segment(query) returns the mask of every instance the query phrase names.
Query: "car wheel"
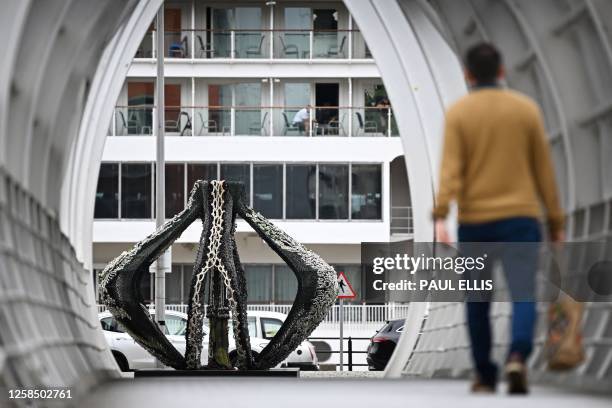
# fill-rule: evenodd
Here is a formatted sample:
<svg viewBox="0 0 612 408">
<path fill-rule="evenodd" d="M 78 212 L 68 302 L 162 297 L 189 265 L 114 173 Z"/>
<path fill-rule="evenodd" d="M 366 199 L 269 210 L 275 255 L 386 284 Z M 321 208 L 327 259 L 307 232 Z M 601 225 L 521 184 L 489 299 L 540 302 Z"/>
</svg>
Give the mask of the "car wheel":
<svg viewBox="0 0 612 408">
<path fill-rule="evenodd" d="M 128 362 L 124 355 L 119 352 L 115 351 L 112 352 L 112 353 L 116 361 L 119 368 L 122 372 L 126 372 L 130 370 Z"/>
</svg>

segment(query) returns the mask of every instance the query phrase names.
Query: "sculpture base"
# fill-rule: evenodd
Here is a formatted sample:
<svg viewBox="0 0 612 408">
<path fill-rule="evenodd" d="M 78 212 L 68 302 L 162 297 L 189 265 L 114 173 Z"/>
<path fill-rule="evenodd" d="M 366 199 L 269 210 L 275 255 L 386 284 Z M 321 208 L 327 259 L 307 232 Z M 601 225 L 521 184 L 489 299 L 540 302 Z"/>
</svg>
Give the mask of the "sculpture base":
<svg viewBox="0 0 612 408">
<path fill-rule="evenodd" d="M 185 370 L 163 369 L 146 369 L 134 371 L 134 378 L 167 377 L 256 377 L 265 378 L 267 377 L 300 378 L 300 370 L 297 368 L 278 368 L 280 369 L 258 370 L 247 370 L 243 371 L 239 370 Z"/>
</svg>

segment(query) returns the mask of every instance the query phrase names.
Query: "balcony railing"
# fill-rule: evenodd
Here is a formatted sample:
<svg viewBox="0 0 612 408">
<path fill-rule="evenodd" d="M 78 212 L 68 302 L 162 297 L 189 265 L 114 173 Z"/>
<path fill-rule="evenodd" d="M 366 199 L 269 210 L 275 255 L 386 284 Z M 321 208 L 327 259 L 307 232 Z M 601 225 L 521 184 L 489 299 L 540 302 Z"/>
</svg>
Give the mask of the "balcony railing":
<svg viewBox="0 0 612 408">
<path fill-rule="evenodd" d="M 168 31 L 164 32 L 165 42 L 164 54 L 167 58 L 190 59 L 289 59 L 312 60 L 347 59 L 372 59 L 371 54 L 359 30 L 312 30 L 290 29 L 236 29 L 230 30 L 224 29 L 212 30 L 186 29 L 179 31 Z M 148 31 L 136 53 L 135 58 L 154 58 L 156 54 L 156 31 Z"/>
<path fill-rule="evenodd" d="M 311 107 L 266 106 L 170 106 L 165 108 L 165 130 L 167 136 L 275 136 L 320 137 L 393 137 L 399 134 L 392 108 L 388 106 L 372 107 L 315 106 Z M 108 135 L 117 136 L 146 136 L 155 134 L 156 110 L 154 105 L 116 106 Z"/>
</svg>

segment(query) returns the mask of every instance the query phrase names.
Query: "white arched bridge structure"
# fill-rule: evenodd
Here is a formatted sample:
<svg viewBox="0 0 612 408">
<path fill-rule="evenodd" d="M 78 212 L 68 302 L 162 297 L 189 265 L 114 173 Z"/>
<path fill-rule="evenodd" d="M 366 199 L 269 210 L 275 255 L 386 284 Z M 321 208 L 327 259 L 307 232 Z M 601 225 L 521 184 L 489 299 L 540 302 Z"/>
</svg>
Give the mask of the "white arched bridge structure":
<svg viewBox="0 0 612 408">
<path fill-rule="evenodd" d="M 463 304 L 453 303 L 412 304 L 402 338 L 384 376 L 404 381 L 324 382 L 275 382 L 207 380 L 206 385 L 189 381 L 158 383 L 119 381 L 119 372 L 98 325 L 90 271 L 92 264 L 92 224 L 97 177 L 108 125 L 131 60 L 163 1 L 159 0 L 3 0 L 0 21 L 0 193 L 0 407 L 20 402 L 8 399 L 7 389 L 71 387 L 75 400 L 92 406 L 166 404 L 192 400 L 205 405 L 232 402 L 235 395 L 244 395 L 243 405 L 249 404 L 248 394 L 270 392 L 269 397 L 253 397 L 259 404 L 298 399 L 295 406 L 384 403 L 394 406 L 416 403 L 438 406 L 465 402 L 465 384 L 431 379 L 465 377 L 470 367 Z M 393 104 L 404 149 L 413 205 L 415 241 L 434 240 L 430 211 L 433 205 L 445 107 L 467 91 L 459 58 L 471 44 L 484 40 L 498 44 L 505 56 L 508 85 L 535 98 L 543 109 L 568 221 L 568 238 L 573 241 L 601 240 L 612 253 L 612 1 L 600 0 L 344 0 L 371 49 Z M 532 377 L 543 387 L 532 402 L 545 406 L 610 405 L 595 394 L 612 390 L 612 303 L 586 304 L 583 330 L 587 361 L 575 371 L 561 375 L 546 372 L 542 349 L 545 323 L 541 318 L 536 349 L 531 363 Z M 500 302 L 493 310 L 497 333 L 495 351 L 502 354 L 506 344 L 509 310 Z M 468 402 L 474 406 L 491 404 L 486 400 Z"/>
</svg>

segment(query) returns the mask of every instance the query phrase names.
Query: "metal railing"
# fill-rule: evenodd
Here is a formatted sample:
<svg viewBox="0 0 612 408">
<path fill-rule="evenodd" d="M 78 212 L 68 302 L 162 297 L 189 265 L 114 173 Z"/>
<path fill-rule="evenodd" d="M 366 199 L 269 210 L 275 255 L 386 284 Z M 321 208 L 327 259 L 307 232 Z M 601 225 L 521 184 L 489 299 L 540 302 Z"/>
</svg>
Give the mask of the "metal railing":
<svg viewBox="0 0 612 408">
<path fill-rule="evenodd" d="M 410 206 L 392 206 L 391 209 L 391 227 L 390 227 L 392 235 L 407 235 L 413 233 L 413 227 L 412 210 Z"/>
<path fill-rule="evenodd" d="M 314 137 L 391 137 L 400 135 L 398 129 L 392 107 L 387 105 L 378 107 L 352 106 L 177 106 L 166 106 L 165 111 L 166 125 L 165 129 L 168 136 L 291 136 Z M 141 135 L 154 135 L 156 110 L 155 105 L 140 105 L 116 106 L 109 130 L 109 135 L 116 136 Z"/>
<path fill-rule="evenodd" d="M 365 324 L 372 325 L 376 325 L 381 324 L 389 320 L 399 319 L 407 316 L 409 306 L 406 304 L 398 304 L 390 303 L 381 305 L 367 305 L 363 304 L 353 305 L 343 305 L 344 325 L 361 325 Z M 287 304 L 280 305 L 270 304 L 260 304 L 262 305 L 251 304 L 246 308 L 250 311 L 261 311 L 276 312 L 288 314 L 292 306 Z M 334 325 L 339 323 L 339 305 L 334 305 L 328 313 L 322 324 Z M 188 304 L 168 304 L 165 309 L 169 310 L 187 313 Z M 98 304 L 98 312 L 100 313 L 106 310 L 106 306 Z M 149 308 L 153 308 L 154 304 L 149 304 Z"/>
<path fill-rule="evenodd" d="M 289 59 L 308 60 L 355 59 L 372 59 L 371 54 L 360 31 L 353 29 L 319 30 L 306 29 L 183 29 L 179 31 L 168 31 L 164 32 L 165 42 L 164 56 L 168 58 L 185 59 L 274 59 L 285 60 Z M 136 53 L 135 58 L 156 58 L 156 30 L 150 30 L 144 37 Z"/>
</svg>

